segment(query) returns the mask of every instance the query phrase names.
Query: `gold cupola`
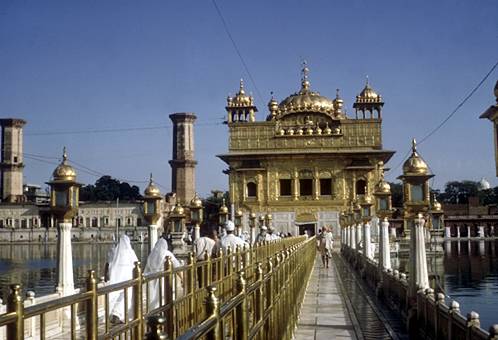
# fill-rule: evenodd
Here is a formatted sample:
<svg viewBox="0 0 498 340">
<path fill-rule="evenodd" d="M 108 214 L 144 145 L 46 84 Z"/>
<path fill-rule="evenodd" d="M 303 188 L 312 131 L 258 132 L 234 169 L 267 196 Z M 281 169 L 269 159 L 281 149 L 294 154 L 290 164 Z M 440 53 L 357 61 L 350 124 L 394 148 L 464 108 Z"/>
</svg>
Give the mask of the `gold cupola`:
<svg viewBox="0 0 498 340">
<path fill-rule="evenodd" d="M 356 96 L 356 100 L 352 107 L 355 109 L 356 115 L 356 119 L 358 119 L 358 113 L 361 113 L 362 119 L 381 119 L 381 113 L 384 103 L 380 94 L 379 94 L 370 86 L 368 77 L 367 76 L 365 86 L 358 96 Z M 377 117 L 375 117 L 375 113 L 377 113 Z M 368 118 L 368 113 L 370 114 Z"/>
<path fill-rule="evenodd" d="M 325 114 L 333 118 L 337 118 L 334 105 L 334 101 L 324 96 L 322 96 L 317 92 L 310 90 L 310 82 L 308 77 L 309 69 L 305 61 L 302 70 L 302 78 L 300 91 L 289 96 L 280 103 L 278 107 L 278 113 L 282 116 L 293 113 L 298 113 L 302 112 L 311 113 L 313 112 Z"/>
<path fill-rule="evenodd" d="M 257 108 L 254 104 L 254 99 L 251 95 L 247 95 L 245 91 L 243 78 L 240 81 L 238 93 L 234 97 L 228 96 L 227 99 L 227 104 L 226 108 L 228 115 L 227 123 L 248 122 L 255 122 L 255 112 L 257 112 Z"/>
<path fill-rule="evenodd" d="M 410 157 L 404 162 L 403 167 L 403 174 L 426 175 L 430 175 L 430 172 L 428 166 L 418 153 L 416 149 L 416 141 L 414 138 L 412 141 L 412 153 Z"/>
<path fill-rule="evenodd" d="M 148 197 L 160 197 L 161 195 L 159 188 L 154 184 L 152 174 L 151 172 L 148 185 L 144 191 L 144 195 Z"/>
<path fill-rule="evenodd" d="M 270 114 L 268 118 L 268 120 L 272 120 L 273 119 L 277 116 L 278 110 L 278 103 L 276 99 L 274 98 L 273 93 L 272 91 L 271 93 L 271 98 L 268 104 L 268 107 Z"/>
<path fill-rule="evenodd" d="M 343 107 L 344 103 L 342 99 L 339 94 L 340 90 L 338 89 L 336 89 L 336 97 L 334 100 L 334 106 L 336 115 L 340 116 L 344 115 Z"/>
<path fill-rule="evenodd" d="M 63 150 L 63 159 L 62 161 L 56 168 L 53 172 L 53 180 L 56 181 L 75 181 L 76 179 L 76 174 L 77 176 L 75 169 L 68 164 L 67 163 L 67 158 L 66 147 L 64 147 Z"/>
</svg>

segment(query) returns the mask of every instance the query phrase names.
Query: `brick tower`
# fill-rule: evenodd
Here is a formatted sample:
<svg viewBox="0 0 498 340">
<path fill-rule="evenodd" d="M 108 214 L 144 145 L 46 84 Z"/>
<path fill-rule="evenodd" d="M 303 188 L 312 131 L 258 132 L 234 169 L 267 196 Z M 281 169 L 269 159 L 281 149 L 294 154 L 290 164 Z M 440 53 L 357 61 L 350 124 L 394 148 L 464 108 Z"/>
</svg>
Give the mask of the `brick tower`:
<svg viewBox="0 0 498 340">
<path fill-rule="evenodd" d="M 173 159 L 169 161 L 172 168 L 172 191 L 176 193 L 177 201 L 184 205 L 189 204 L 195 193 L 195 167 L 197 163 L 194 158 L 194 123 L 197 117 L 192 113 L 174 113 L 169 116 L 173 123 Z"/>
<path fill-rule="evenodd" d="M 7 118 L 5 119 L 0 119 L 1 133 L 2 135 L 0 171 L 1 198 L 2 202 L 23 202 L 23 170 L 24 166 L 23 159 L 23 126 L 27 123 L 23 119 Z"/>
</svg>

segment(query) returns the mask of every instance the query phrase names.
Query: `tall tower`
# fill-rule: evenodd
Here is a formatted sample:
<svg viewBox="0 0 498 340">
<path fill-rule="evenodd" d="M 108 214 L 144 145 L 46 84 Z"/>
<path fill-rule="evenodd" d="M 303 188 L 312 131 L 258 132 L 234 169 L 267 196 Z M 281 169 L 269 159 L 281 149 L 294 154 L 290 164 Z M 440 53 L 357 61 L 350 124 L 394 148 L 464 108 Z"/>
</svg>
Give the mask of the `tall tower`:
<svg viewBox="0 0 498 340">
<path fill-rule="evenodd" d="M 1 197 L 2 202 L 21 202 L 23 199 L 23 170 L 24 166 L 23 161 L 23 126 L 27 123 L 23 119 L 7 118 L 5 119 L 0 119 L 0 124 L 2 132 L 1 157 L 0 167 L 1 171 L 0 173 Z"/>
<path fill-rule="evenodd" d="M 173 159 L 169 161 L 172 168 L 172 191 L 176 193 L 178 203 L 187 204 L 191 201 L 195 194 L 195 167 L 197 163 L 194 158 L 194 123 L 197 117 L 192 113 L 174 113 L 169 116 L 173 123 Z"/>
</svg>

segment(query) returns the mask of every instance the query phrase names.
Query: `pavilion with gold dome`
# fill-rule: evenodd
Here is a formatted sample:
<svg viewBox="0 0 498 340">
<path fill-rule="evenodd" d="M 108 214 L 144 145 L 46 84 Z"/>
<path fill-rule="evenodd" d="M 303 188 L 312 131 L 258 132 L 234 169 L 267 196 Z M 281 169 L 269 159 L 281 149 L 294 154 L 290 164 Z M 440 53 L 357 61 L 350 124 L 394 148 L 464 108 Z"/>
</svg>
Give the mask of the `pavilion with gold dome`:
<svg viewBox="0 0 498 340">
<path fill-rule="evenodd" d="M 248 95 L 241 80 L 239 92 L 233 97 L 228 97 L 226 109 L 229 132 L 229 152 L 217 156 L 228 165 L 230 199 L 236 209 L 242 209 L 246 221 L 251 211 L 260 216 L 271 212 L 276 230 L 296 234 L 307 230 L 313 234 L 317 229 L 330 224 L 338 235 L 339 214 L 349 206 L 349 202 L 361 196 L 372 196 L 383 171 L 383 166 L 395 153 L 382 147 L 382 117 L 383 99 L 367 82 L 353 104 L 355 116 L 351 117 L 346 114 L 343 101 L 338 90 L 333 100 L 311 89 L 308 68 L 305 63 L 302 72 L 301 88 L 298 92 L 290 95 L 279 103 L 273 96 L 268 105 L 268 112 L 263 120 L 256 120 L 257 109 L 252 96 Z"/>
</svg>

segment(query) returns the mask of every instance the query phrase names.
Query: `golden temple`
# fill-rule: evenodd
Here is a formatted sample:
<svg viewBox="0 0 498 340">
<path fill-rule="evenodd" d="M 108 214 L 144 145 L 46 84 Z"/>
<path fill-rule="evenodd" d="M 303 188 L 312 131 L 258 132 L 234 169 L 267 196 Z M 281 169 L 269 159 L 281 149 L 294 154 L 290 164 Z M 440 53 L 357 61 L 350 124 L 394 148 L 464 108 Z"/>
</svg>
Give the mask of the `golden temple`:
<svg viewBox="0 0 498 340">
<path fill-rule="evenodd" d="M 367 83 L 354 102 L 355 117 L 349 117 L 344 110 L 344 102 L 337 89 L 336 98 L 330 99 L 311 89 L 308 66 L 304 62 L 300 90 L 278 103 L 273 96 L 268 105 L 268 113 L 264 121 L 255 121 L 257 109 L 251 96 L 246 94 L 243 81 L 237 94 L 227 98 L 227 123 L 229 130 L 229 153 L 218 155 L 228 166 L 230 200 L 234 206 L 244 212 L 244 220 L 252 211 L 258 215 L 272 214 L 274 228 L 285 233 L 302 234 L 305 230 L 314 235 L 318 229 L 326 225 L 332 226 L 335 234 L 339 233 L 338 226 L 340 212 L 348 207 L 351 201 L 361 196 L 371 196 L 384 171 L 383 166 L 395 152 L 382 148 L 382 97 Z"/>
</svg>

